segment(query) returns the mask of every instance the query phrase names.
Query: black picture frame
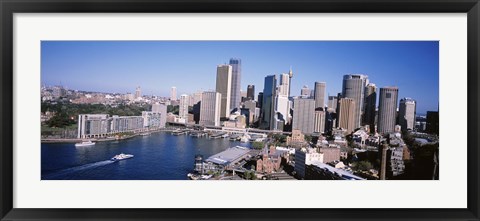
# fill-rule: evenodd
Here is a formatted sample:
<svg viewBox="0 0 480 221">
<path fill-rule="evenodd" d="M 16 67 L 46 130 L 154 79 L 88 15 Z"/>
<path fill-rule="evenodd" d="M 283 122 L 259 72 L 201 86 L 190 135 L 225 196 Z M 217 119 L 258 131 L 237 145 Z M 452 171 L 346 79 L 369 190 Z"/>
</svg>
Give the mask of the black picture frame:
<svg viewBox="0 0 480 221">
<path fill-rule="evenodd" d="M 1 144 L 0 155 L 0 220 L 128 220 L 147 219 L 170 220 L 277 220 L 374 220 L 479 220 L 479 149 L 478 127 L 480 122 L 478 118 L 479 96 L 479 48 L 480 5 L 478 0 L 345 0 L 257 0 L 253 1 L 231 0 L 89 0 L 82 1 L 51 0 L 0 0 L 1 18 L 1 39 L 0 44 L 1 52 L 0 67 L 1 95 L 0 140 Z M 459 12 L 468 13 L 468 122 L 464 122 L 468 129 L 468 208 L 464 209 L 61 209 L 21 209 L 13 208 L 13 158 L 13 101 L 13 13 L 85 13 L 155 13 L 190 12 L 200 13 L 204 12 L 215 13 L 223 12 L 236 13 L 286 13 L 291 12 L 302 13 L 306 12 L 331 13 L 415 13 L 421 12 L 430 13 L 454 13 Z M 434 200 L 449 200 L 440 198 Z"/>
</svg>

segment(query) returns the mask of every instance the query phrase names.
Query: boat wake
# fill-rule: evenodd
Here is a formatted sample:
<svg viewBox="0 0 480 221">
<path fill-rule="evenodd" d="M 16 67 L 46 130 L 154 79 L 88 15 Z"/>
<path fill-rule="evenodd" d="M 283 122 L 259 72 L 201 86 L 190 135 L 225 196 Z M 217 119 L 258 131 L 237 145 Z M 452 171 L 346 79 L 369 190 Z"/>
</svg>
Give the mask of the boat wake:
<svg viewBox="0 0 480 221">
<path fill-rule="evenodd" d="M 93 163 L 91 163 L 79 166 L 69 168 L 58 171 L 42 176 L 42 180 L 45 179 L 47 180 L 52 179 L 62 179 L 62 177 L 67 176 L 67 175 L 82 171 L 99 167 L 108 165 L 114 163 L 114 161 L 110 160 L 104 160 L 106 161 L 101 161 Z"/>
</svg>

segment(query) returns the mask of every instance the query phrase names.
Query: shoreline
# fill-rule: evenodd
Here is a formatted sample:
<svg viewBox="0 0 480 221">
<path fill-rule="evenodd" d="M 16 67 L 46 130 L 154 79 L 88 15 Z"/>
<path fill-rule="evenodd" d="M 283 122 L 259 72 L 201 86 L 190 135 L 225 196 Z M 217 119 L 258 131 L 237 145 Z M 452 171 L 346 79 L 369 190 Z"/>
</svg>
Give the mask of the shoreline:
<svg viewBox="0 0 480 221">
<path fill-rule="evenodd" d="M 117 138 L 93 138 L 89 139 L 73 138 L 41 138 L 41 144 L 45 143 L 48 144 L 52 144 L 59 143 L 57 144 L 66 143 L 78 143 L 87 140 L 89 140 L 93 142 L 100 142 L 119 141 L 124 140 L 139 136 L 143 134 L 144 133 L 150 133 L 167 132 L 171 130 L 153 130 L 151 131 L 141 132 L 130 135 Z"/>
</svg>

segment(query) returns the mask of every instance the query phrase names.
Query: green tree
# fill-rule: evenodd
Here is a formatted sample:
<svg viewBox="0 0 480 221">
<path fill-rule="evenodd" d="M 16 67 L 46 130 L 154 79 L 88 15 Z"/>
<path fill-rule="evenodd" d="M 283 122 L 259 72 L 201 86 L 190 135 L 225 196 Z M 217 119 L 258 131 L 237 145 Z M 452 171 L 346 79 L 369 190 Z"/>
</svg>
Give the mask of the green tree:
<svg viewBox="0 0 480 221">
<path fill-rule="evenodd" d="M 256 141 L 252 143 L 252 147 L 255 149 L 260 149 L 264 148 L 264 144 L 265 143 Z"/>
<path fill-rule="evenodd" d="M 373 168 L 373 166 L 370 162 L 366 161 L 361 161 L 359 162 L 355 162 L 353 165 L 354 169 L 357 170 L 363 171 L 367 171 Z"/>
</svg>

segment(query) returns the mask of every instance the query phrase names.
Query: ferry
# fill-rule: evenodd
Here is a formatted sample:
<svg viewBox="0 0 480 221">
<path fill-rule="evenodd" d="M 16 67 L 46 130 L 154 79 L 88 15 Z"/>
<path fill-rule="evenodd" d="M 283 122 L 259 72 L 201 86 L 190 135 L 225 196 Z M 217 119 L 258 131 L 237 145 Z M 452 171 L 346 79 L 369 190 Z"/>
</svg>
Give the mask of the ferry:
<svg viewBox="0 0 480 221">
<path fill-rule="evenodd" d="M 88 141 L 84 141 L 80 143 L 76 143 L 75 145 L 76 147 L 91 146 L 95 145 L 95 143 L 90 141 L 89 139 Z"/>
<path fill-rule="evenodd" d="M 135 156 L 130 154 L 125 154 L 121 153 L 121 154 L 115 156 L 111 158 L 111 161 L 118 161 L 127 159 L 132 158 Z"/>
</svg>

